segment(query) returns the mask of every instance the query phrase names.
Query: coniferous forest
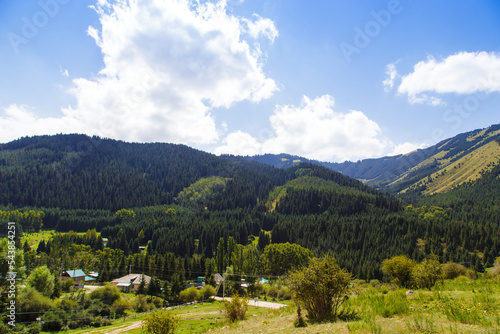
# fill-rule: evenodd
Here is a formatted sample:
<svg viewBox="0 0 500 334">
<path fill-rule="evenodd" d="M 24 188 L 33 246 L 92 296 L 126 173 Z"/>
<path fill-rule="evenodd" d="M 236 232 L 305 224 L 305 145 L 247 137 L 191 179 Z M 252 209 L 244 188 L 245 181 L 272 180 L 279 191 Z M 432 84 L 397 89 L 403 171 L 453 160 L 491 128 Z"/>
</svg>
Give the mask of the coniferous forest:
<svg viewBox="0 0 500 334">
<path fill-rule="evenodd" d="M 163 278 L 171 278 L 168 271 L 182 269 L 187 280 L 199 275 L 224 270 L 226 265 L 236 265 L 236 245 L 245 248 L 238 270 L 245 273 L 263 273 L 259 258 L 268 244 L 298 244 L 317 254 L 334 253 L 340 265 L 362 279 L 382 279 L 381 261 L 403 253 L 417 261 L 436 254 L 442 263 L 453 260 L 479 272 L 492 265 L 500 250 L 500 198 L 499 165 L 485 173 L 481 179 L 464 184 L 450 192 L 429 197 L 414 197 L 399 198 L 374 189 L 341 174 L 313 164 L 302 164 L 282 169 L 232 156 L 217 157 L 182 145 L 162 144 L 136 144 L 79 135 L 60 135 L 25 138 L 0 146 L 0 199 L 3 221 L 16 220 L 25 234 L 41 229 L 53 229 L 59 232 L 83 232 L 95 230 L 99 237 L 69 235 L 53 238 L 32 252 L 45 255 L 42 260 L 54 266 L 59 265 L 56 255 L 64 243 L 81 245 L 116 258 L 111 261 L 74 263 L 78 267 L 103 272 L 102 280 L 126 273 L 132 263 L 148 273 L 164 270 Z M 141 250 L 146 250 L 148 260 L 136 259 Z M 108 239 L 106 247 L 102 248 L 102 238 Z"/>
</svg>

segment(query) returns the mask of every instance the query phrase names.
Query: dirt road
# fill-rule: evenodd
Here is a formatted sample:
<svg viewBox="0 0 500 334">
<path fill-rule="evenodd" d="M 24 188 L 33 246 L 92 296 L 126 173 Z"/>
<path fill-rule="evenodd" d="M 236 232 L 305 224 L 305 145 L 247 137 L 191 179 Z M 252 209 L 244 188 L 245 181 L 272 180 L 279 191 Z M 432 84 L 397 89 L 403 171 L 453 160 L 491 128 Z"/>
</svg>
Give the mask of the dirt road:
<svg viewBox="0 0 500 334">
<path fill-rule="evenodd" d="M 287 305 L 278 303 L 275 303 L 263 301 L 259 301 L 255 302 L 255 300 L 249 300 L 248 305 L 251 306 L 261 307 L 273 309 L 277 309 L 285 307 L 287 307 Z M 219 301 L 221 301 L 224 299 L 221 297 L 215 297 L 213 298 Z M 225 300 L 231 301 L 231 298 L 227 297 L 226 296 Z"/>
</svg>

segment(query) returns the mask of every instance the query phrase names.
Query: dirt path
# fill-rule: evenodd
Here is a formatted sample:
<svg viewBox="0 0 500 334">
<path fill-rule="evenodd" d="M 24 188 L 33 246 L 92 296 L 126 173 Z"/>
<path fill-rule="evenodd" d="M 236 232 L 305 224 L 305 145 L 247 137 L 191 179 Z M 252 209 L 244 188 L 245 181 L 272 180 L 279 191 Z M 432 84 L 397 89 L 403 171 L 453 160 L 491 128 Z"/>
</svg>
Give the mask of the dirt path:
<svg viewBox="0 0 500 334">
<path fill-rule="evenodd" d="M 278 303 L 275 303 L 263 301 L 259 301 L 255 302 L 255 300 L 249 300 L 248 305 L 251 306 L 261 307 L 273 309 L 277 309 L 285 307 L 287 307 L 287 305 Z M 221 301 L 224 299 L 221 297 L 214 297 L 214 299 Z M 231 301 L 231 298 L 227 297 L 226 296 L 225 300 Z"/>
<path fill-rule="evenodd" d="M 249 306 L 264 307 L 264 308 L 277 309 L 282 308 L 288 306 L 284 304 L 283 304 L 261 301 L 250 300 L 248 304 Z M 110 332 L 105 333 L 107 334 L 117 334 L 133 330 L 141 327 L 141 322 L 143 321 L 136 321 L 138 322 L 133 322 L 123 326 L 123 327 L 116 328 Z M 221 297 L 214 297 L 214 299 L 221 301 L 223 300 L 223 298 Z M 226 300 L 230 301 L 232 299 L 227 297 L 225 299 Z"/>
<path fill-rule="evenodd" d="M 143 321 L 138 321 L 130 324 L 125 327 L 118 328 L 110 332 L 107 332 L 107 334 L 117 334 L 135 329 L 140 328 L 141 326 L 141 322 Z"/>
</svg>

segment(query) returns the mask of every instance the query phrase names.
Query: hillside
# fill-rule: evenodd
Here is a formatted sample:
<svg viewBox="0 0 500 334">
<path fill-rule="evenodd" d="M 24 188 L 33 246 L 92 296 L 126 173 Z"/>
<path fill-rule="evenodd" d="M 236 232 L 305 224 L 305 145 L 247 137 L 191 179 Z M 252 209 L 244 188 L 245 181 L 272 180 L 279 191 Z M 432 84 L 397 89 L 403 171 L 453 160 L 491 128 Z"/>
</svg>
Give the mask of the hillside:
<svg viewBox="0 0 500 334">
<path fill-rule="evenodd" d="M 478 271 L 491 265 L 500 250 L 496 195 L 492 195 L 498 188 L 498 164 L 489 163 L 492 169 L 483 171 L 483 177 L 457 187 L 445 198 L 434 196 L 420 206 L 408 206 L 399 199 L 381 192 L 359 181 L 316 164 L 306 162 L 286 168 L 277 168 L 244 158 L 231 156 L 219 157 L 180 145 L 156 143 L 148 144 L 129 143 L 80 135 L 59 135 L 25 138 L 0 146 L 0 220 L 16 219 L 24 231 L 38 230 L 39 226 L 59 232 L 96 230 L 102 237 L 110 239 L 107 248 L 121 250 L 124 257 L 139 253 L 140 247 L 147 247 L 148 255 L 163 256 L 171 255 L 192 260 L 198 271 L 205 272 L 205 260 L 212 262 L 221 249 L 233 243 L 249 248 L 244 255 L 259 254 L 268 243 L 297 243 L 319 255 L 329 251 L 335 253 L 339 263 L 360 278 L 382 278 L 380 262 L 392 256 L 405 253 L 418 261 L 431 254 L 439 255 L 442 261 L 467 262 Z M 475 161 L 480 149 L 494 157 L 493 143 L 497 129 L 441 144 L 448 151 L 435 164 L 448 162 L 462 165 L 461 159 Z M 429 171 L 435 174 L 439 169 L 423 167 L 407 174 L 419 180 Z M 118 274 L 126 270 L 123 260 L 116 260 L 106 272 Z M 99 242 L 75 238 L 90 247 L 96 247 Z M 415 202 L 411 191 L 402 194 Z M 257 262 L 248 272 L 258 271 Z M 192 278 L 196 269 L 185 274 Z M 392 164 L 382 158 L 379 163 Z M 437 147 L 424 152 L 438 151 Z"/>
<path fill-rule="evenodd" d="M 420 149 L 404 155 L 393 156 L 374 159 L 367 159 L 356 162 L 331 163 L 309 160 L 301 157 L 284 154 L 275 155 L 269 154 L 252 157 L 250 159 L 281 168 L 293 166 L 303 162 L 307 162 L 319 165 L 359 180 L 370 186 L 387 191 L 394 194 L 410 192 L 425 195 L 446 192 L 463 183 L 475 180 L 480 177 L 482 172 L 491 170 L 500 161 L 500 146 L 497 142 L 500 138 L 500 125 L 496 124 L 484 129 L 480 129 L 458 135 L 425 149 Z"/>
<path fill-rule="evenodd" d="M 270 179 L 269 189 L 277 182 L 284 182 L 279 179 L 287 172 L 252 162 L 236 162 L 225 159 L 181 145 L 161 143 L 138 144 L 78 135 L 59 135 L 25 138 L 0 145 L 0 205 L 51 207 L 56 207 L 68 209 L 102 209 L 117 210 L 121 208 L 157 205 L 174 203 L 174 198 L 184 189 L 202 178 L 213 177 L 231 178 L 237 175 L 253 172 L 263 174 Z M 269 190 L 263 189 L 263 194 Z"/>
</svg>

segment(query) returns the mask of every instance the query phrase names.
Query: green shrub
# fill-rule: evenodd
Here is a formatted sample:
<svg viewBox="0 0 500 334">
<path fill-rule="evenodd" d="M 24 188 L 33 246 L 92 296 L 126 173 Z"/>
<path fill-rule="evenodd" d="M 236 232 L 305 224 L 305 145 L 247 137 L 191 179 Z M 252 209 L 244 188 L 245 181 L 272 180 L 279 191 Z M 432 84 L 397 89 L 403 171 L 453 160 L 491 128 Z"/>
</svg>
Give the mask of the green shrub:
<svg viewBox="0 0 500 334">
<path fill-rule="evenodd" d="M 189 288 L 184 290 L 180 292 L 179 297 L 183 302 L 192 302 L 200 299 L 200 294 L 199 290 L 195 287 L 191 287 Z"/>
<path fill-rule="evenodd" d="M 49 297 L 53 294 L 55 284 L 54 279 L 54 275 L 50 271 L 47 266 L 41 266 L 34 269 L 28 277 L 27 280 L 27 285 L 34 288 L 45 296 Z"/>
<path fill-rule="evenodd" d="M 12 333 L 12 331 L 9 326 L 6 325 L 2 323 L 0 323 L 0 334 L 8 334 Z"/>
<path fill-rule="evenodd" d="M 121 296 L 120 291 L 117 287 L 110 283 L 108 283 L 102 287 L 95 290 L 90 293 L 89 296 L 90 299 L 97 299 L 101 301 L 105 304 L 108 305 L 112 305 L 116 300 L 120 299 Z"/>
<path fill-rule="evenodd" d="M 35 322 L 31 324 L 27 327 L 27 333 L 30 334 L 39 334 L 41 332 L 42 328 L 40 323 L 39 322 Z"/>
<path fill-rule="evenodd" d="M 144 295 L 138 295 L 134 300 L 134 301 L 132 304 L 132 306 L 136 312 L 146 312 L 150 310 L 151 308 L 151 304 L 148 304 L 147 299 Z"/>
<path fill-rule="evenodd" d="M 291 273 L 288 279 L 288 285 L 292 291 L 296 302 L 307 310 L 308 318 L 316 321 L 331 320 L 336 320 L 342 304 L 345 300 L 350 287 L 352 275 L 340 267 L 332 255 L 327 255 L 318 259 L 314 259 L 310 262 L 309 266 Z"/>
<path fill-rule="evenodd" d="M 74 282 L 72 278 L 69 279 L 61 283 L 61 288 L 63 292 L 69 292 L 74 285 Z"/>
<path fill-rule="evenodd" d="M 248 301 L 241 297 L 236 294 L 231 297 L 231 301 L 226 301 L 223 303 L 223 307 L 222 311 L 224 315 L 230 322 L 234 322 L 238 320 L 244 320 L 246 313 L 248 309 Z"/>
<path fill-rule="evenodd" d="M 207 300 L 209 299 L 216 294 L 216 290 L 213 286 L 209 285 L 205 285 L 205 287 L 204 287 L 199 291 L 201 300 Z"/>
<path fill-rule="evenodd" d="M 270 287 L 266 292 L 267 297 L 272 298 L 277 298 L 278 296 L 279 291 L 278 288 L 273 286 L 274 287 Z"/>
<path fill-rule="evenodd" d="M 35 321 L 35 319 L 45 312 L 49 311 L 54 308 L 54 303 L 47 297 L 43 295 L 32 287 L 28 286 L 22 289 L 17 297 L 17 306 L 20 313 L 17 316 L 16 322 L 20 322 Z"/>
<path fill-rule="evenodd" d="M 154 295 L 151 299 L 151 303 L 153 304 L 155 308 L 160 308 L 164 306 L 166 302 L 167 304 L 169 303 L 164 300 L 165 299 L 155 296 Z"/>
<path fill-rule="evenodd" d="M 404 287 L 408 287 L 411 286 L 412 280 L 412 274 L 413 268 L 416 264 L 414 260 L 411 259 L 404 255 L 395 256 L 389 259 L 384 260 L 382 264 L 382 270 L 393 278 L 394 283 Z"/>
<path fill-rule="evenodd" d="M 448 262 L 442 266 L 443 275 L 445 279 L 452 279 L 457 278 L 457 277 L 466 275 L 467 269 L 466 267 L 460 264 L 452 262 Z"/>
<path fill-rule="evenodd" d="M 61 331 L 61 330 L 63 326 L 63 322 L 60 318 L 60 315 L 52 312 L 47 312 L 49 313 L 45 313 L 42 317 L 42 329 L 43 331 L 56 332 Z M 64 316 L 64 313 L 60 314 Z"/>
<path fill-rule="evenodd" d="M 131 309 L 132 307 L 129 301 L 124 299 L 116 299 L 111 306 L 111 312 L 112 312 L 118 316 L 123 316 L 127 310 Z"/>
<path fill-rule="evenodd" d="M 442 267 L 437 259 L 426 259 L 420 263 L 416 265 L 412 268 L 412 277 L 413 281 L 418 287 L 427 289 L 431 289 L 435 285 L 438 280 L 442 280 L 443 276 L 442 271 Z"/>
<path fill-rule="evenodd" d="M 297 311 L 297 317 L 294 321 L 294 327 L 300 328 L 303 327 L 307 327 L 307 324 L 304 319 L 301 313 L 301 309 L 300 306 L 298 306 Z"/>
<path fill-rule="evenodd" d="M 177 327 L 179 323 L 178 318 L 171 314 L 167 312 L 163 311 L 156 311 L 147 317 L 142 323 L 142 327 L 145 332 L 149 334 L 168 334 L 173 333 Z"/>
</svg>

